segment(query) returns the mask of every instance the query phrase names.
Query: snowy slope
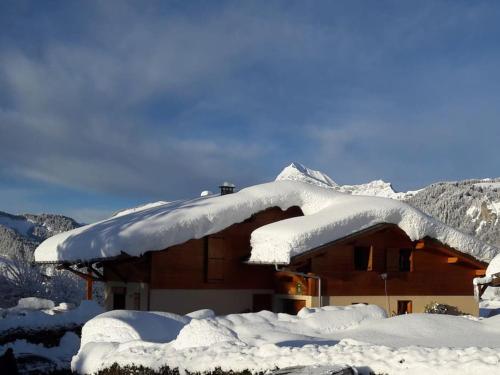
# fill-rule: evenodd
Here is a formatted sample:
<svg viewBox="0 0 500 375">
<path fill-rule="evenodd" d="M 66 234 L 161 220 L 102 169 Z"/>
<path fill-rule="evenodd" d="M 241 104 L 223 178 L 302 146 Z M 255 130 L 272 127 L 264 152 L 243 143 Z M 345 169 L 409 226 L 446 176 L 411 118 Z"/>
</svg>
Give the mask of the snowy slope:
<svg viewBox="0 0 500 375">
<path fill-rule="evenodd" d="M 382 223 L 391 223 L 400 227 L 413 241 L 429 236 L 482 260 L 489 260 L 498 253 L 498 249 L 444 225 L 405 203 L 392 199 L 345 194 L 306 183 L 293 181 L 277 181 L 246 188 L 234 194 L 204 197 L 160 205 L 109 219 L 60 234 L 46 240 L 36 249 L 35 258 L 40 262 L 72 261 L 98 259 L 117 256 L 124 252 L 130 255 L 138 256 L 148 251 L 160 250 L 220 231 L 236 223 L 242 222 L 256 213 L 272 207 L 279 207 L 284 210 L 294 206 L 300 207 L 305 216 L 284 220 L 261 227 L 252 233 L 251 240 L 252 249 L 251 261 L 270 263 L 289 263 L 292 256 L 366 228 Z"/>
<path fill-rule="evenodd" d="M 407 202 L 419 208 L 425 212 L 441 220 L 447 224 L 473 235 L 490 244 L 500 246 L 500 179 L 475 180 L 467 180 L 455 182 L 442 182 L 433 184 L 421 190 L 414 196 L 408 199 Z"/>
<path fill-rule="evenodd" d="M 43 214 L 39 215 L 28 214 L 20 215 L 14 215 L 0 211 L 0 254 L 9 258 L 20 256 L 29 258 L 37 246 L 44 240 L 52 235 L 76 228 L 80 226 L 77 222 L 70 218 L 60 215 Z"/>
<path fill-rule="evenodd" d="M 395 192 L 391 184 L 382 180 L 375 180 L 364 184 L 354 185 L 339 185 L 323 172 L 311 169 L 297 162 L 294 162 L 283 169 L 276 178 L 277 181 L 282 180 L 287 180 L 300 181 L 313 184 L 319 186 L 333 189 L 338 191 L 356 195 L 360 195 L 377 196 L 401 200 L 406 199 L 416 194 L 419 191 Z"/>
</svg>

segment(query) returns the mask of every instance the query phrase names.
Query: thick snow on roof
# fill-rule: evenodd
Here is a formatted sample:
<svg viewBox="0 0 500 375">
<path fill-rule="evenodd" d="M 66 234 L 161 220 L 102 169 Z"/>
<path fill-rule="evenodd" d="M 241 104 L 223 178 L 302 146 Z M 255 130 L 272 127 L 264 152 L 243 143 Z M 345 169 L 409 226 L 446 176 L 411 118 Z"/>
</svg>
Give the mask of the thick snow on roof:
<svg viewBox="0 0 500 375">
<path fill-rule="evenodd" d="M 486 276 L 489 276 L 500 273 L 500 254 L 499 254 L 492 259 L 487 268 L 486 272 Z"/>
<path fill-rule="evenodd" d="M 158 201 L 156 202 L 148 203 L 146 204 L 131 208 L 122 210 L 114 213 L 111 217 L 116 217 L 126 215 L 130 213 L 132 213 L 145 210 L 151 208 L 155 207 L 169 203 L 170 202 L 164 201 Z"/>
<path fill-rule="evenodd" d="M 250 261 L 268 263 L 288 263 L 293 256 L 380 223 L 391 223 L 397 225 L 414 241 L 429 236 L 460 251 L 467 253 L 481 260 L 490 260 L 499 250 L 447 226 L 403 202 L 379 197 L 354 196 L 296 181 L 276 181 L 250 187 L 233 194 L 203 197 L 191 200 L 168 203 L 112 218 L 53 236 L 42 243 L 35 251 L 35 260 L 41 262 L 73 261 L 97 259 L 117 256 L 123 253 L 138 256 L 148 251 L 160 250 L 189 240 L 218 232 L 255 214 L 271 207 L 279 207 L 284 210 L 294 206 L 300 207 L 305 216 L 280 221 L 259 228 L 252 233 L 251 239 L 252 251 Z"/>
</svg>

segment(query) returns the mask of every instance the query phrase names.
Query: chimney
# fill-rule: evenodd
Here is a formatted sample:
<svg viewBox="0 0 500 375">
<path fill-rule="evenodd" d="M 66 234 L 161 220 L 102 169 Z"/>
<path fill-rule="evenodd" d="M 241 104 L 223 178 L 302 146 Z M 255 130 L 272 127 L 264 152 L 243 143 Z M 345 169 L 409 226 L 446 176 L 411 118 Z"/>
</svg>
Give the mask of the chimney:
<svg viewBox="0 0 500 375">
<path fill-rule="evenodd" d="M 228 182 L 225 182 L 219 186 L 220 190 L 220 194 L 223 195 L 235 193 L 234 192 L 235 185 Z"/>
</svg>

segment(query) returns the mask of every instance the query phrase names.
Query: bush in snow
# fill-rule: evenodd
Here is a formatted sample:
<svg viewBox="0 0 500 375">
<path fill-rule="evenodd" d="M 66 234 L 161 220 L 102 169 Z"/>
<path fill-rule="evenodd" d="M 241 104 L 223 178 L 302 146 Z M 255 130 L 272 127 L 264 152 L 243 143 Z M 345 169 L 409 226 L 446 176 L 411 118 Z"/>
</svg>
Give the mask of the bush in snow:
<svg viewBox="0 0 500 375">
<path fill-rule="evenodd" d="M 58 270 L 51 266 L 38 265 L 34 263 L 32 255 L 24 255 L 19 253 L 13 256 L 9 259 L 5 258 L 0 258 L 0 307 L 13 307 L 20 298 L 33 297 L 49 299 L 57 303 L 67 302 L 77 305 L 84 299 L 85 283 L 81 278 L 67 271 Z M 103 299 L 103 288 L 101 283 L 97 283 L 94 288 L 94 297 L 100 304 Z"/>
<path fill-rule="evenodd" d="M 158 370 L 154 370 L 143 366 L 121 366 L 116 363 L 110 367 L 99 371 L 96 375 L 135 375 L 139 374 L 144 375 L 179 375 L 180 373 L 179 368 L 171 368 L 167 366 L 162 367 Z M 190 372 L 186 370 L 182 371 L 187 375 L 264 375 L 264 372 L 260 372 L 256 373 L 249 370 L 237 371 L 224 371 L 220 368 L 215 368 L 214 370 L 205 372 Z"/>
<path fill-rule="evenodd" d="M 425 308 L 424 312 L 427 313 L 437 314 L 458 315 L 464 315 L 464 313 L 460 311 L 457 307 L 445 304 L 443 304 L 435 302 L 431 302 L 431 303 L 426 305 Z"/>
</svg>

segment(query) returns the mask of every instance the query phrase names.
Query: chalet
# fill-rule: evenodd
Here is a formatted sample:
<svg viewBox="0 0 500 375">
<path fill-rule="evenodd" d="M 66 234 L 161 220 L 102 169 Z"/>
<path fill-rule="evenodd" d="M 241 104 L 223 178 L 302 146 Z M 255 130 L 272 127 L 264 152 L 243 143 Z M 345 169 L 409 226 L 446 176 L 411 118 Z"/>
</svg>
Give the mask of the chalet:
<svg viewBox="0 0 500 375">
<path fill-rule="evenodd" d="M 106 220 L 51 237 L 40 245 L 35 252 L 36 261 L 54 263 L 87 279 L 89 299 L 93 280 L 106 282 L 106 308 L 113 309 L 159 310 L 182 313 L 209 308 L 220 314 L 267 310 L 295 313 L 303 307 L 365 303 L 377 304 L 392 314 L 423 312 L 427 303 L 438 302 L 454 306 L 461 312 L 478 315 L 472 279 L 485 274 L 487 263 L 500 250 L 443 224 L 405 203 L 391 199 L 349 195 L 295 181 L 279 181 L 246 188 L 234 194 L 227 186 L 221 195 L 210 195 L 187 201 L 154 204 L 119 214 Z"/>
</svg>

